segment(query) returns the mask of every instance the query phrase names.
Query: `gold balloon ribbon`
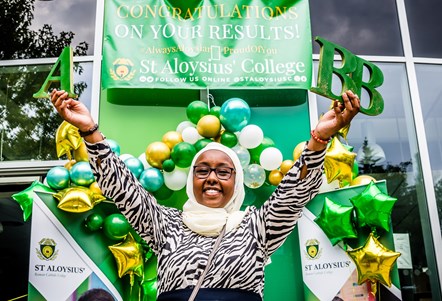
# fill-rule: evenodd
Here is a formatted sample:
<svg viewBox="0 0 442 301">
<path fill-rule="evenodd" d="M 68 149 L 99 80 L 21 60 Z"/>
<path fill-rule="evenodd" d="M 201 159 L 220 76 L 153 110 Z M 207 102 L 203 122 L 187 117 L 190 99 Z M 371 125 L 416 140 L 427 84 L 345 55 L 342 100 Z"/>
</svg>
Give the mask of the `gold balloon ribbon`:
<svg viewBox="0 0 442 301">
<path fill-rule="evenodd" d="M 63 121 L 58 128 L 56 134 L 56 151 L 59 158 L 63 155 L 66 154 L 69 160 L 73 160 L 72 159 L 71 151 L 78 149 L 83 141 L 81 137 L 78 132 L 78 128 L 74 126 L 66 121 Z"/>
</svg>

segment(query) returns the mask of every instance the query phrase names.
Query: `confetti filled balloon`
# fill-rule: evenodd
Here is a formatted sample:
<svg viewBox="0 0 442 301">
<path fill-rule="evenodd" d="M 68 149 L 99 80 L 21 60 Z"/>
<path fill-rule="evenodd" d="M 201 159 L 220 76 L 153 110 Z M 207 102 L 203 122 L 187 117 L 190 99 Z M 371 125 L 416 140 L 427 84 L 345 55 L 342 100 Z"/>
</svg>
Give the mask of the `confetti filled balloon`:
<svg viewBox="0 0 442 301">
<path fill-rule="evenodd" d="M 70 182 L 70 173 L 68 169 L 64 167 L 60 166 L 55 166 L 49 170 L 46 176 L 46 180 L 48 185 L 53 189 L 58 190 L 64 189 L 68 187 Z"/>
<path fill-rule="evenodd" d="M 326 197 L 324 203 L 322 210 L 318 218 L 315 219 L 315 221 L 320 227 L 322 229 L 333 245 L 336 245 L 337 243 L 345 238 L 357 238 L 357 233 L 354 227 L 352 222 L 353 206 L 349 206 L 341 205 L 337 203 Z"/>
<path fill-rule="evenodd" d="M 187 117 L 192 123 L 197 124 L 198 122 L 201 118 L 209 113 L 209 111 L 208 107 L 206 103 L 199 100 L 197 100 L 192 102 L 188 105 L 186 109 L 186 113 Z"/>
<path fill-rule="evenodd" d="M 246 148 L 239 145 L 234 146 L 232 149 L 237 155 L 240 161 L 242 168 L 245 169 L 250 163 L 251 157 L 249 152 Z"/>
<path fill-rule="evenodd" d="M 244 148 L 250 149 L 258 147 L 263 141 L 264 136 L 262 130 L 259 126 L 251 124 L 246 126 L 241 130 L 241 131 L 238 139 L 241 146 L 246 147 Z"/>
<path fill-rule="evenodd" d="M 356 154 L 348 151 L 341 143 L 338 138 L 334 137 L 331 142 L 326 152 L 324 164 L 324 167 L 327 178 L 328 183 L 338 179 L 340 187 L 343 187 L 350 184 L 352 180 L 352 170 L 354 161 Z"/>
<path fill-rule="evenodd" d="M 144 189 L 145 189 L 150 192 L 153 192 L 157 190 L 164 184 L 164 180 L 163 175 L 159 169 L 155 168 L 148 168 L 142 172 L 139 178 L 139 180 Z"/>
<path fill-rule="evenodd" d="M 374 182 L 370 182 L 370 184 L 365 188 L 363 192 L 349 199 L 351 200 L 356 209 L 359 226 L 363 227 L 364 226 L 379 227 L 388 232 L 390 228 L 390 218 L 393 207 L 397 199 L 389 196 L 381 192 Z"/>
<path fill-rule="evenodd" d="M 31 216 L 33 203 L 34 191 L 41 191 L 50 193 L 54 193 L 54 190 L 38 181 L 34 181 L 29 187 L 22 191 L 14 194 L 11 196 L 20 206 L 23 212 L 23 221 L 27 221 L 30 216 Z"/>
<path fill-rule="evenodd" d="M 265 181 L 266 177 L 266 174 L 264 168 L 263 168 L 258 164 L 249 164 L 244 170 L 244 183 L 247 187 L 255 189 L 261 187 Z"/>
<path fill-rule="evenodd" d="M 391 282 L 390 273 L 397 258 L 402 254 L 388 249 L 380 243 L 372 233 L 370 233 L 366 241 L 364 246 L 351 250 L 347 251 L 347 253 L 356 265 L 358 273 L 358 285 L 368 281 L 375 285 L 377 281 L 389 287 L 391 286 Z"/>
<path fill-rule="evenodd" d="M 127 236 L 131 228 L 130 224 L 128 222 L 124 216 L 120 213 L 115 213 L 108 216 L 104 219 L 103 225 L 103 229 L 104 233 L 109 239 L 116 240 L 120 240 L 126 237 Z"/>
<path fill-rule="evenodd" d="M 243 100 L 239 98 L 231 98 L 222 104 L 220 111 L 220 120 L 225 129 L 231 132 L 241 131 L 248 123 L 250 119 L 251 113 L 249 105 Z"/>
<path fill-rule="evenodd" d="M 77 185 L 87 187 L 95 181 L 95 178 L 89 163 L 90 162 L 86 162 L 82 161 L 83 162 L 78 162 L 72 166 L 72 167 L 69 172 L 71 181 Z"/>
<path fill-rule="evenodd" d="M 140 244 L 136 242 L 131 233 L 126 236 L 125 240 L 115 245 L 109 246 L 109 248 L 113 255 L 115 259 L 117 265 L 118 271 L 118 275 L 121 279 L 125 274 L 130 276 L 130 285 L 133 286 L 134 282 L 134 276 L 142 277 L 144 272 L 143 250 Z"/>
<path fill-rule="evenodd" d="M 95 205 L 104 200 L 105 200 L 105 196 L 95 194 L 88 188 L 81 186 L 64 189 L 54 194 L 54 198 L 56 198 L 59 202 L 57 206 L 60 209 L 69 212 L 76 213 L 80 213 L 88 211 L 92 209 Z"/>
</svg>

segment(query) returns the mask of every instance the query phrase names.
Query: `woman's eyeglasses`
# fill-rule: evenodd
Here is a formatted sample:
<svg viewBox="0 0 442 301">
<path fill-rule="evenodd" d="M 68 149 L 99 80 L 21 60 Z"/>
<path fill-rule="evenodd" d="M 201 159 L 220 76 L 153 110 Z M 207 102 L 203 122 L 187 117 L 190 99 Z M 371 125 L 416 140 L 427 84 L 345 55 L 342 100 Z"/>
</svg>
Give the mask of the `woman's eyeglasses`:
<svg viewBox="0 0 442 301">
<path fill-rule="evenodd" d="M 219 167 L 213 168 L 206 166 L 194 166 L 193 172 L 196 177 L 200 179 L 206 179 L 210 174 L 214 170 L 215 174 L 219 180 L 229 180 L 235 170 L 234 168 L 228 167 Z"/>
</svg>

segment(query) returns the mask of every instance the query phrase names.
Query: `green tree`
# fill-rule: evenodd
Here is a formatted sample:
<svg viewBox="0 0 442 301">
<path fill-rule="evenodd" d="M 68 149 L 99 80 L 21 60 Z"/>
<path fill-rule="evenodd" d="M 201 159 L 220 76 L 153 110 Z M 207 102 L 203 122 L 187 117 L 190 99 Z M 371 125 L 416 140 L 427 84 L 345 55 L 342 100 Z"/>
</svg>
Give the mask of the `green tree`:
<svg viewBox="0 0 442 301">
<path fill-rule="evenodd" d="M 44 65 L 23 65 L 19 66 L 1 68 L 0 87 L 0 160 L 20 160 L 25 159 L 48 160 L 57 159 L 55 145 L 55 133 L 61 121 L 48 99 L 33 99 L 32 94 L 39 90 L 49 73 L 52 66 Z M 58 35 L 53 32 L 51 25 L 46 24 L 36 31 L 29 28 L 34 17 L 34 0 L 11 0 L 0 4 L 0 29 L 4 35 L 0 41 L 0 59 L 6 60 L 54 57 L 59 57 L 64 47 L 70 46 L 75 35 L 72 31 L 62 32 Z M 74 56 L 86 55 L 89 46 L 85 41 L 74 47 Z M 86 82 L 75 83 L 74 90 L 80 96 L 86 87 Z M 76 65 L 75 72 L 81 74 L 83 70 L 80 65 Z"/>
</svg>

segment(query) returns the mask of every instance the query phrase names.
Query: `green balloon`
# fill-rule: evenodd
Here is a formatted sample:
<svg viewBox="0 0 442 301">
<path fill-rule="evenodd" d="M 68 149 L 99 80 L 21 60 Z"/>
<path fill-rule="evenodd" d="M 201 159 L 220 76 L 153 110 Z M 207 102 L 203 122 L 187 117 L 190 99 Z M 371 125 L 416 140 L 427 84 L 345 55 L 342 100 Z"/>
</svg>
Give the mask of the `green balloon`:
<svg viewBox="0 0 442 301">
<path fill-rule="evenodd" d="M 202 149 L 208 144 L 214 141 L 211 141 L 213 140 L 207 138 L 203 138 L 203 139 L 198 140 L 194 145 L 196 152 L 198 152 Z"/>
<path fill-rule="evenodd" d="M 103 228 L 105 235 L 109 238 L 113 240 L 120 240 L 124 238 L 129 232 L 131 228 L 131 226 L 123 215 L 119 213 L 115 213 L 108 216 L 104 219 Z"/>
<path fill-rule="evenodd" d="M 220 114 L 221 108 L 220 106 L 214 106 L 210 108 L 209 114 L 212 115 L 216 116 L 216 117 L 220 118 Z"/>
<path fill-rule="evenodd" d="M 352 179 L 356 178 L 359 174 L 359 166 L 357 160 L 355 160 L 353 164 L 352 173 Z"/>
<path fill-rule="evenodd" d="M 263 150 L 269 147 L 273 147 L 276 145 L 275 144 L 272 139 L 268 138 L 269 137 L 264 137 L 262 142 L 258 147 L 251 149 L 249 149 L 249 151 L 251 158 L 251 162 L 249 163 L 255 163 L 260 164 L 260 156 Z"/>
<path fill-rule="evenodd" d="M 191 144 L 187 142 L 182 142 L 175 145 L 172 150 L 171 155 L 172 160 L 175 162 L 176 166 L 183 168 L 185 168 L 189 167 L 196 153 L 196 151 L 195 147 Z"/>
<path fill-rule="evenodd" d="M 168 172 L 172 172 L 175 168 L 175 163 L 172 159 L 168 159 L 164 161 L 163 160 L 162 166 L 164 171 Z"/>
<path fill-rule="evenodd" d="M 209 113 L 209 110 L 207 104 L 201 101 L 197 100 L 192 102 L 188 105 L 186 109 L 186 113 L 187 117 L 192 123 L 197 124 L 198 122 L 201 118 Z"/>
<path fill-rule="evenodd" d="M 162 185 L 159 189 L 154 192 L 153 193 L 154 197 L 158 200 L 166 200 L 171 197 L 174 191 L 170 189 L 165 185 Z"/>
<path fill-rule="evenodd" d="M 92 213 L 85 219 L 84 224 L 85 228 L 93 232 L 98 230 L 101 229 L 104 221 L 103 217 L 100 214 L 96 213 Z"/>
<path fill-rule="evenodd" d="M 224 131 L 221 136 L 220 141 L 220 143 L 230 148 L 234 147 L 238 142 L 238 140 L 237 136 L 233 133 L 228 131 Z"/>
</svg>

